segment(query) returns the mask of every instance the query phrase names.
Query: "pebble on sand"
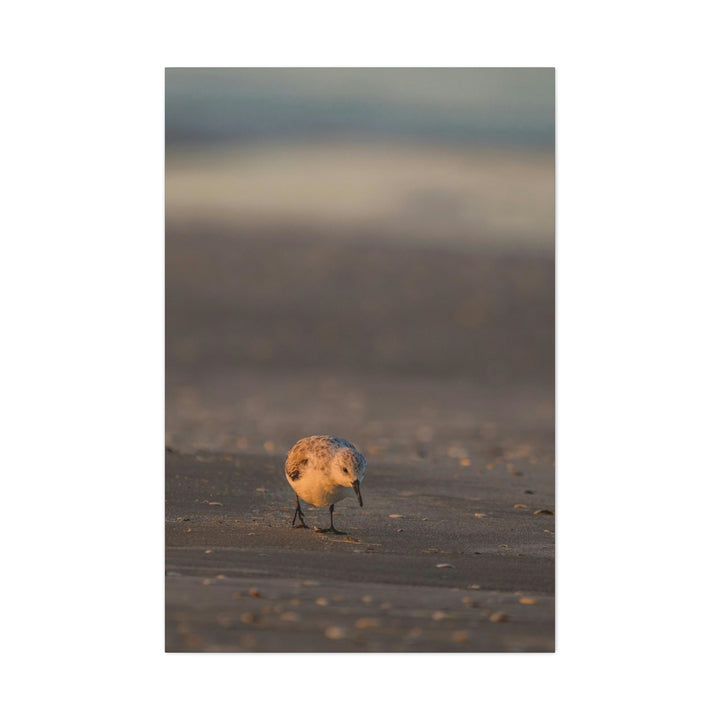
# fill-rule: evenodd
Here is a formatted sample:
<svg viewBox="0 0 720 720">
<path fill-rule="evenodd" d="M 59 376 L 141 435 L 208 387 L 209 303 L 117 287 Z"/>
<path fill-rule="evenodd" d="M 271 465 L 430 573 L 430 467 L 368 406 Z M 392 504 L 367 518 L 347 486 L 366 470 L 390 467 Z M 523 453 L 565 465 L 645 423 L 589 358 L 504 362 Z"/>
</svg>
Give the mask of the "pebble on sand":
<svg viewBox="0 0 720 720">
<path fill-rule="evenodd" d="M 379 627 L 380 623 L 377 619 L 373 618 L 360 618 L 356 621 L 355 626 L 358 629 L 366 629 L 375 628 Z"/>
<path fill-rule="evenodd" d="M 257 598 L 261 597 L 261 595 L 260 591 L 256 588 L 251 588 L 249 591 L 249 595 Z"/>
<path fill-rule="evenodd" d="M 433 620 L 438 621 L 449 618 L 450 616 L 449 614 L 443 611 L 434 611 L 431 616 Z"/>
<path fill-rule="evenodd" d="M 440 569 L 447 568 L 454 568 L 455 566 L 449 563 L 439 563 L 441 564 L 436 564 L 436 568 L 442 568 Z"/>
<path fill-rule="evenodd" d="M 323 607 L 328 605 L 328 601 L 325 597 L 320 597 L 315 600 L 315 604 L 316 604 Z"/>
<path fill-rule="evenodd" d="M 533 598 L 527 597 L 522 597 L 518 600 L 520 604 L 529 605 L 535 605 L 537 604 L 537 600 Z"/>
<path fill-rule="evenodd" d="M 287 622 L 297 622 L 300 620 L 300 616 L 296 613 L 291 611 L 289 611 L 280 615 L 280 619 Z"/>
<path fill-rule="evenodd" d="M 455 642 L 467 642 L 469 639 L 469 634 L 465 631 L 457 631 L 452 634 L 452 640 Z"/>
<path fill-rule="evenodd" d="M 344 628 L 337 626 L 331 626 L 325 629 L 325 636 L 329 639 L 337 640 L 345 638 L 347 636 L 347 632 Z"/>
<path fill-rule="evenodd" d="M 404 516 L 400 514 L 391 514 L 387 517 L 392 518 L 403 518 Z"/>
<path fill-rule="evenodd" d="M 527 505 L 519 503 L 517 503 L 513 505 L 514 509 L 527 509 Z"/>
<path fill-rule="evenodd" d="M 489 620 L 496 623 L 499 622 L 506 622 L 510 620 L 510 615 L 502 612 L 494 612 L 489 616 Z"/>
<path fill-rule="evenodd" d="M 539 509 L 535 511 L 534 510 L 534 515 L 554 515 L 554 511 L 547 509 Z"/>
</svg>

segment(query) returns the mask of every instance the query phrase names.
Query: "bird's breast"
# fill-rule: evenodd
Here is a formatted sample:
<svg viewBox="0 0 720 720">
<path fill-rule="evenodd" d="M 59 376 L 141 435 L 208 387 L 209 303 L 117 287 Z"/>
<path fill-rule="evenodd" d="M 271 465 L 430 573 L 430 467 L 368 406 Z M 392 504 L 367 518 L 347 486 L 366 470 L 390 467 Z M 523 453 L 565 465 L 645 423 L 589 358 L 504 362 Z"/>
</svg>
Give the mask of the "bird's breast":
<svg viewBox="0 0 720 720">
<path fill-rule="evenodd" d="M 308 468 L 295 480 L 288 479 L 289 483 L 297 495 L 306 502 L 317 507 L 325 507 L 335 503 L 353 494 L 352 488 L 335 484 L 323 474 Z"/>
</svg>

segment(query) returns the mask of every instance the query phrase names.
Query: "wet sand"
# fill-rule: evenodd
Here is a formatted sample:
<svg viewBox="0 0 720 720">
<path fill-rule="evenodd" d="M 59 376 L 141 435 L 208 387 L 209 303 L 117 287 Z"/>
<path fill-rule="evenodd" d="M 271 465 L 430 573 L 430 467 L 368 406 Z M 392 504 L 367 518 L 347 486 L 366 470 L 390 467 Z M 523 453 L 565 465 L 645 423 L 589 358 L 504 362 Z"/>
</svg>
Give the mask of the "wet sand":
<svg viewBox="0 0 720 720">
<path fill-rule="evenodd" d="M 509 465 L 501 460 L 481 466 L 475 461 L 428 458 L 411 461 L 371 460 L 364 487 L 364 508 L 345 501 L 336 506 L 336 526 L 349 534 L 330 536 L 290 527 L 295 500 L 283 474 L 282 454 L 190 455 L 167 451 L 166 534 L 166 649 L 170 652 L 449 652 L 549 652 L 554 650 L 554 515 L 536 511 L 554 511 L 552 464 L 516 460 Z M 327 509 L 307 509 L 308 524 L 326 527 Z"/>
</svg>

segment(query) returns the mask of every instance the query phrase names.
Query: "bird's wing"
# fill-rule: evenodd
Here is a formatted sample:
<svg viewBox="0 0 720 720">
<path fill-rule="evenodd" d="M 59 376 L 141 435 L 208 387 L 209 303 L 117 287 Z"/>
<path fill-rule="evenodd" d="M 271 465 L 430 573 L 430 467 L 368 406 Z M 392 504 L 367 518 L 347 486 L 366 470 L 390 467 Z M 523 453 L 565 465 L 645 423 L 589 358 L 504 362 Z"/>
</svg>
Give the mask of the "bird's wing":
<svg viewBox="0 0 720 720">
<path fill-rule="evenodd" d="M 285 466 L 285 471 L 288 477 L 294 481 L 298 479 L 304 466 L 307 464 L 308 460 L 304 453 L 300 450 L 293 452 L 287 458 Z"/>
</svg>

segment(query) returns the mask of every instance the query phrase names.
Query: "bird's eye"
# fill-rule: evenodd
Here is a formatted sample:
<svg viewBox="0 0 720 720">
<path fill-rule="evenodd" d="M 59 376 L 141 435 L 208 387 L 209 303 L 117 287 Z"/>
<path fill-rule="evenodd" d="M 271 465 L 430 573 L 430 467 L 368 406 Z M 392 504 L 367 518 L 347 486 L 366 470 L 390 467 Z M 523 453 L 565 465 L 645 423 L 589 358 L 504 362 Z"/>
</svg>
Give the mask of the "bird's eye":
<svg viewBox="0 0 720 720">
<path fill-rule="evenodd" d="M 347 468 L 343 468 L 343 472 L 347 474 L 348 472 Z"/>
</svg>

